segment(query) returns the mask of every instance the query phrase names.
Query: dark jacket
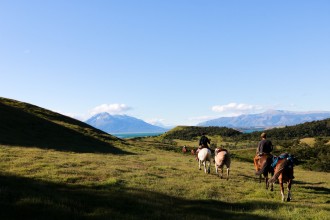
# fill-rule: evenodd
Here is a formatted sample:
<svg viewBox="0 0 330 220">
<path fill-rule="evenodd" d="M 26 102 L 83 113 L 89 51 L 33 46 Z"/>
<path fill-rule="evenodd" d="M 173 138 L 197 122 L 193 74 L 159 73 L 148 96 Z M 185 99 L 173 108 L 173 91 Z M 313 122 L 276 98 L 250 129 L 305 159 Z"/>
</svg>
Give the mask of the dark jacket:
<svg viewBox="0 0 330 220">
<path fill-rule="evenodd" d="M 271 153 L 273 149 L 273 146 L 271 141 L 269 140 L 264 139 L 260 141 L 258 145 L 257 153 Z"/>
<path fill-rule="evenodd" d="M 203 147 L 208 147 L 208 144 L 210 144 L 210 140 L 204 135 L 200 138 L 199 145 Z"/>
</svg>

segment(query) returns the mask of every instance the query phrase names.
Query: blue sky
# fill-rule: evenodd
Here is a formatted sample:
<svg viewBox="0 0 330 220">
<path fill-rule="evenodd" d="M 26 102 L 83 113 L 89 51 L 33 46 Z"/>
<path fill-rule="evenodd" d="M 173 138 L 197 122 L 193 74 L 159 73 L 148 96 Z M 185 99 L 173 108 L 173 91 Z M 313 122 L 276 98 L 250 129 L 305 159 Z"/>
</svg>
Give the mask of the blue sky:
<svg viewBox="0 0 330 220">
<path fill-rule="evenodd" d="M 126 114 L 153 123 L 160 122 L 166 125 L 194 125 L 202 121 L 218 117 L 261 112 L 271 109 L 277 109 L 295 111 L 330 111 L 329 95 L 330 91 L 330 1 L 324 0 L 310 1 L 218 0 L 78 0 L 20 0 L 0 0 L 0 96 L 30 103 L 84 120 L 97 112 L 106 111 L 113 114 Z"/>
</svg>

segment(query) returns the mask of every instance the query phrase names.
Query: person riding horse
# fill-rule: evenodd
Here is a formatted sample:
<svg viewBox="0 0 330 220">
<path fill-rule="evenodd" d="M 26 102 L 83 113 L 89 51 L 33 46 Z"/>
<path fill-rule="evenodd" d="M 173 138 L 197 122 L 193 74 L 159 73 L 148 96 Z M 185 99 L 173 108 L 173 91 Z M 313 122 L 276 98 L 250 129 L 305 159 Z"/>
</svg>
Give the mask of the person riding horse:
<svg viewBox="0 0 330 220">
<path fill-rule="evenodd" d="M 206 138 L 206 133 L 202 133 L 202 135 L 199 141 L 199 147 L 200 149 L 205 148 L 206 148 L 210 149 L 208 145 L 209 143 L 210 145 L 210 140 L 207 136 Z"/>
<path fill-rule="evenodd" d="M 265 178 L 266 186 L 267 189 L 268 187 L 268 173 L 274 174 L 273 173 L 273 169 L 271 166 L 273 156 L 271 153 L 273 150 L 273 146 L 271 141 L 267 139 L 267 134 L 262 132 L 261 136 L 261 140 L 258 144 L 256 155 L 254 158 L 254 163 L 256 170 L 256 175 L 260 175 L 260 182 L 261 180 L 261 174 L 263 174 Z M 271 191 L 272 189 L 272 184 L 271 186 Z"/>
<path fill-rule="evenodd" d="M 267 140 L 267 135 L 266 133 L 262 133 L 261 136 L 261 140 L 258 144 L 258 148 L 257 149 L 256 154 L 260 156 L 264 154 L 271 154 L 271 153 L 273 150 L 273 146 L 271 141 L 269 140 Z"/>
</svg>

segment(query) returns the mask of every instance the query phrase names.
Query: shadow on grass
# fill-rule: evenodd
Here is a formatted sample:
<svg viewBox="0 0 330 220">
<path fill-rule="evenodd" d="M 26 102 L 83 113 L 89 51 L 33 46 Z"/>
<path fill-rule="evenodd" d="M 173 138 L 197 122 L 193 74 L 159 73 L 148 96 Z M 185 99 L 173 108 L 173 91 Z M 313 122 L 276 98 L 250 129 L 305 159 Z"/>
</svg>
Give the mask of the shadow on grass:
<svg viewBox="0 0 330 220">
<path fill-rule="evenodd" d="M 313 192 L 310 193 L 314 194 L 322 194 L 329 195 L 330 193 L 330 189 L 325 187 L 311 186 L 302 186 L 302 188 L 314 190 L 313 191 Z"/>
<path fill-rule="evenodd" d="M 63 151 L 70 151 L 84 153 L 101 153 L 124 154 L 129 154 L 114 145 L 114 143 L 126 144 L 124 141 L 76 120 L 54 113 L 54 117 L 43 118 L 27 111 L 0 103 L 0 144 L 12 146 L 17 146 L 36 147 L 44 149 L 51 149 Z M 38 115 L 51 114 L 52 112 L 40 109 Z"/>
<path fill-rule="evenodd" d="M 112 184 L 92 187 L 82 186 L 76 186 L 39 181 L 27 178 L 5 175 L 0 175 L 0 219 L 258 219 L 272 219 L 250 213 L 258 209 L 262 210 L 266 209 L 273 210 L 282 206 L 274 203 L 262 202 L 229 203 L 211 200 L 187 200 L 162 194 L 140 189 L 126 188 L 123 182 L 117 182 Z"/>
</svg>

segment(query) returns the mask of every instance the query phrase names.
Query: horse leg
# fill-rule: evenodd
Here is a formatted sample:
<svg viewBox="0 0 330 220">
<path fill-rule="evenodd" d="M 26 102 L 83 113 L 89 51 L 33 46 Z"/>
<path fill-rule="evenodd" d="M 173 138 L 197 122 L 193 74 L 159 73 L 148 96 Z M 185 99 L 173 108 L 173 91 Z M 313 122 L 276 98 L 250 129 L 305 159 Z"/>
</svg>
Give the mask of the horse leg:
<svg viewBox="0 0 330 220">
<path fill-rule="evenodd" d="M 222 180 L 223 176 L 223 166 L 220 166 L 220 177 Z"/>
<path fill-rule="evenodd" d="M 288 202 L 291 201 L 291 188 L 292 180 L 291 178 L 288 182 L 288 187 L 287 185 L 288 193 L 287 200 Z"/>
<path fill-rule="evenodd" d="M 268 176 L 268 175 L 264 175 L 265 179 L 266 189 L 267 191 L 269 187 Z"/>
<path fill-rule="evenodd" d="M 207 173 L 206 166 L 206 161 L 203 161 L 204 168 L 204 172 Z"/>
<path fill-rule="evenodd" d="M 199 170 L 201 170 L 201 160 L 198 160 L 199 166 Z"/>
<path fill-rule="evenodd" d="M 274 191 L 273 190 L 274 183 L 271 183 L 270 188 L 271 186 L 270 191 Z M 274 173 L 271 173 L 271 177 L 273 177 Z"/>
<path fill-rule="evenodd" d="M 273 188 L 274 184 L 272 182 L 270 185 L 270 191 L 273 191 Z"/>
<path fill-rule="evenodd" d="M 211 161 L 208 161 L 208 174 L 210 174 L 210 171 Z"/>
<path fill-rule="evenodd" d="M 230 168 L 227 168 L 227 179 L 228 181 L 229 177 Z"/>
<path fill-rule="evenodd" d="M 216 163 L 215 164 L 215 169 L 217 175 L 218 173 L 218 167 Z"/>
<path fill-rule="evenodd" d="M 261 183 L 262 175 L 260 173 L 259 178 L 259 183 Z"/>
<path fill-rule="evenodd" d="M 279 180 L 281 193 L 282 199 L 283 203 L 285 200 L 284 190 L 283 183 L 282 179 Z"/>
</svg>

